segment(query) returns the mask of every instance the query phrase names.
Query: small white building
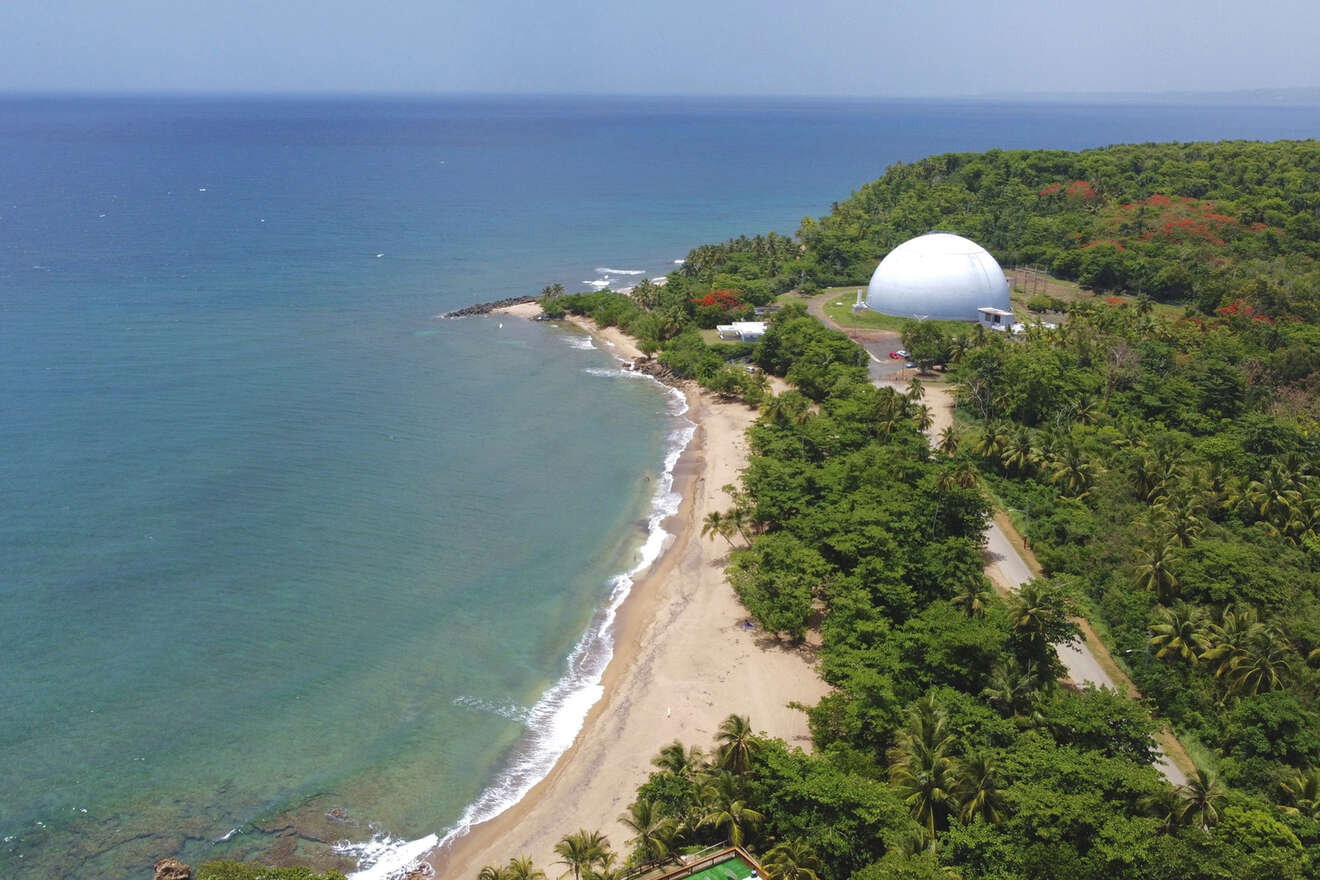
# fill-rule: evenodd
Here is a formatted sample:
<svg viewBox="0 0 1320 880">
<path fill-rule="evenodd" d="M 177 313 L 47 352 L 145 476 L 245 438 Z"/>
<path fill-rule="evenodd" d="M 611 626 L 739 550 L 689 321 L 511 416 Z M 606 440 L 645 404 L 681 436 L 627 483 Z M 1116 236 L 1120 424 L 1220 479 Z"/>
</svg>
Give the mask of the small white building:
<svg viewBox="0 0 1320 880">
<path fill-rule="evenodd" d="M 1009 330 L 1012 324 L 1013 313 L 1009 310 L 1001 309 L 996 307 L 984 306 L 977 309 L 979 316 L 979 323 L 991 330 L 1003 332 Z"/>
<path fill-rule="evenodd" d="M 725 325 L 717 325 L 717 331 L 721 339 L 737 339 L 743 341 L 754 341 L 762 337 L 766 330 L 767 322 L 735 322 Z"/>
</svg>

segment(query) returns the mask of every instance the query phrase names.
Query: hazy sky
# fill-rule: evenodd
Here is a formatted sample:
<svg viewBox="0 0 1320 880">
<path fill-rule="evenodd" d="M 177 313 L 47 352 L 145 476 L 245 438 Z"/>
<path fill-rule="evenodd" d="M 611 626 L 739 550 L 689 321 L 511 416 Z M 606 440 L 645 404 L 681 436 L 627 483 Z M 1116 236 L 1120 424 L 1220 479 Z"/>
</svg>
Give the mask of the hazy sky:
<svg viewBox="0 0 1320 880">
<path fill-rule="evenodd" d="M 1320 86 L 1320 3 L 1315 0 L 1114 0 L 1035 2 L 1028 0 L 672 0 L 638 3 L 625 0 L 192 0 L 0 0 L 0 90 L 318 92 L 604 92 L 624 93 L 933 96 L 1013 92 L 1204 91 Z"/>
</svg>

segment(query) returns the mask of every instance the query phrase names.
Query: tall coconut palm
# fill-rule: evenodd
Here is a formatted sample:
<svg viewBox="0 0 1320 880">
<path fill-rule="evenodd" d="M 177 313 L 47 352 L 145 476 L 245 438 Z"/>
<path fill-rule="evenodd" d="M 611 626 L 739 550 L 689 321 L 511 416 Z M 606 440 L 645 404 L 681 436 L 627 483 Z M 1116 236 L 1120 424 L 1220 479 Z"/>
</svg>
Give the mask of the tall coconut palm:
<svg viewBox="0 0 1320 880">
<path fill-rule="evenodd" d="M 1205 648 L 1205 631 L 1207 616 L 1204 608 L 1180 602 L 1171 607 L 1158 606 L 1155 611 L 1149 641 L 1151 647 L 1156 649 L 1156 657 L 1163 659 L 1172 657 L 1195 666 Z"/>
<path fill-rule="evenodd" d="M 1004 429 L 998 422 L 987 422 L 983 427 L 972 451 L 980 458 L 989 461 L 999 461 L 1005 440 Z"/>
<path fill-rule="evenodd" d="M 767 852 L 762 862 L 772 880 L 819 880 L 820 860 L 812 849 L 799 841 L 789 840 L 778 843 Z"/>
<path fill-rule="evenodd" d="M 917 403 L 923 400 L 924 396 L 924 386 L 920 379 L 914 376 L 909 382 L 906 389 L 906 397 L 909 402 Z"/>
<path fill-rule="evenodd" d="M 969 824 L 978 817 L 988 824 L 997 826 L 1003 822 L 1004 799 L 999 787 L 999 782 L 994 762 L 987 753 L 976 753 L 963 762 L 960 769 L 960 783 L 957 793 L 960 808 L 959 817 L 964 824 Z"/>
<path fill-rule="evenodd" d="M 1199 659 L 1215 664 L 1217 677 L 1224 677 L 1231 668 L 1236 659 L 1247 650 L 1248 643 L 1264 626 L 1253 607 L 1247 605 L 1225 606 L 1221 611 L 1218 621 L 1207 624 L 1203 638 L 1205 647 Z"/>
<path fill-rule="evenodd" d="M 1174 541 L 1167 536 L 1158 536 L 1152 544 L 1138 552 L 1134 572 L 1136 588 L 1154 592 L 1161 603 L 1170 604 L 1178 597 L 1179 581 L 1174 571 L 1176 561 Z"/>
<path fill-rule="evenodd" d="M 931 695 L 915 702 L 909 712 L 907 725 L 896 737 L 895 745 L 888 754 L 890 784 L 899 793 L 913 818 L 924 828 L 929 842 L 933 848 L 936 830 L 944 826 L 949 815 L 958 809 L 957 791 L 961 783 L 958 773 L 958 763 L 952 752 L 957 742 L 948 729 L 946 711 Z"/>
<path fill-rule="evenodd" d="M 1009 601 L 1009 623 L 1014 632 L 1032 648 L 1032 654 L 1038 657 L 1045 655 L 1049 646 L 1077 641 L 1081 634 L 1077 626 L 1071 619 L 1073 611 L 1071 600 L 1059 587 L 1043 579 L 1034 579 L 1022 585 Z"/>
<path fill-rule="evenodd" d="M 717 762 L 719 766 L 740 775 L 746 772 L 748 766 L 760 749 L 760 742 L 755 734 L 748 717 L 731 714 L 720 725 L 717 731 L 716 740 L 719 744 L 717 752 Z"/>
<path fill-rule="evenodd" d="M 664 815 L 655 801 L 638 797 L 619 818 L 621 824 L 636 835 L 627 842 L 635 847 L 643 861 L 662 858 L 669 854 L 677 826 L 673 819 Z"/>
<path fill-rule="evenodd" d="M 1204 525 L 1199 507 L 1193 497 L 1180 487 L 1165 494 L 1154 506 L 1154 510 L 1159 520 L 1162 530 L 1171 537 L 1178 546 L 1187 547 L 1201 534 Z"/>
<path fill-rule="evenodd" d="M 544 872 L 534 866 L 531 857 L 521 856 L 523 857 L 511 858 L 505 871 L 506 880 L 547 880 Z"/>
<path fill-rule="evenodd" d="M 1027 473 L 1032 467 L 1036 459 L 1036 455 L 1032 442 L 1030 431 L 1025 427 L 1019 427 L 1004 442 L 1001 453 L 1001 463 L 1005 470 L 1014 475 L 1021 475 Z"/>
<path fill-rule="evenodd" d="M 693 779 L 704 767 L 704 751 L 698 746 L 684 747 L 683 743 L 677 739 L 662 749 L 651 763 L 662 770 L 682 778 Z"/>
<path fill-rule="evenodd" d="M 703 791 L 707 811 L 701 821 L 703 825 L 725 830 L 727 838 L 733 845 L 742 846 L 749 836 L 755 833 L 765 818 L 762 813 L 752 808 L 742 793 L 736 776 L 727 771 L 721 771 Z"/>
<path fill-rule="evenodd" d="M 1198 767 L 1194 776 L 1177 788 L 1181 801 L 1177 814 L 1179 824 L 1204 830 L 1214 826 L 1218 822 L 1222 805 L 1226 797 L 1226 791 L 1215 775 Z"/>
<path fill-rule="evenodd" d="M 1306 770 L 1295 770 L 1280 783 L 1282 807 L 1285 811 L 1294 814 L 1299 814 L 1315 821 L 1320 821 L 1320 768 L 1310 768 Z"/>
<path fill-rule="evenodd" d="M 948 425 L 941 431 L 937 446 L 938 450 L 945 455 L 951 457 L 956 454 L 959 444 L 959 437 L 953 425 Z"/>
<path fill-rule="evenodd" d="M 496 865 L 485 865 L 480 870 L 477 876 L 477 880 L 510 880 L 509 876 L 505 867 Z"/>
<path fill-rule="evenodd" d="M 568 869 L 559 876 L 564 877 L 572 874 L 575 880 L 580 880 L 591 867 L 601 861 L 609 850 L 608 841 L 597 831 L 589 832 L 583 828 L 577 832 L 563 837 L 554 847 L 554 852 L 561 858 L 555 863 L 566 865 Z"/>
<path fill-rule="evenodd" d="M 1020 667 L 1014 660 L 1006 664 L 999 664 L 992 668 L 988 684 L 980 694 L 1004 716 L 1019 718 L 1028 716 L 1036 699 L 1041 692 L 1043 683 L 1037 667 L 1033 662 Z"/>
<path fill-rule="evenodd" d="M 924 404 L 917 404 L 914 409 L 913 418 L 919 431 L 924 433 L 930 430 L 934 420 L 933 412 L 930 407 Z"/>
<path fill-rule="evenodd" d="M 707 514 L 703 520 L 701 535 L 703 537 L 719 535 L 725 538 L 731 547 L 733 546 L 732 535 L 735 525 L 730 521 L 717 509 Z"/>
<path fill-rule="evenodd" d="M 1227 664 L 1222 664 L 1216 674 L 1225 678 L 1229 693 L 1237 697 L 1251 696 L 1283 687 L 1295 657 L 1295 653 L 1281 628 L 1272 622 L 1256 628 L 1249 636 L 1244 646 L 1231 656 Z"/>
<path fill-rule="evenodd" d="M 1301 501 L 1301 496 L 1294 483 L 1292 476 L 1278 464 L 1267 471 L 1259 480 L 1249 483 L 1246 490 L 1245 499 L 1257 516 L 1269 523 L 1281 526 L 1286 523 L 1293 509 Z"/>
<path fill-rule="evenodd" d="M 1080 498 L 1086 495 L 1095 479 L 1097 470 L 1095 465 L 1076 443 L 1068 442 L 1050 465 L 1049 478 L 1065 496 Z"/>
<path fill-rule="evenodd" d="M 961 609 L 968 618 L 983 618 L 993 594 L 988 580 L 979 572 L 975 572 L 964 578 L 958 585 L 955 593 L 950 602 Z"/>
</svg>

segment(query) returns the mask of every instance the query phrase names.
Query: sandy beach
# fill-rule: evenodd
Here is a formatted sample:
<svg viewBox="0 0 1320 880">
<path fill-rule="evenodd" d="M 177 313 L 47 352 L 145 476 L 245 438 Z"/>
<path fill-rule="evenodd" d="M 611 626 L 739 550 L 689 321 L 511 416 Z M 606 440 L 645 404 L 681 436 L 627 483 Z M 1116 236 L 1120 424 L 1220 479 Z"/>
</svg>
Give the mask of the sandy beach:
<svg viewBox="0 0 1320 880">
<path fill-rule="evenodd" d="M 651 769 L 650 758 L 675 739 L 709 748 L 719 723 L 731 713 L 749 716 L 754 728 L 803 748 L 810 746 L 805 714 L 787 706 L 791 701 L 813 704 L 829 690 L 814 670 L 810 648 L 794 649 L 742 624 L 747 615 L 722 574 L 731 545 L 723 538 L 701 538 L 699 525 L 710 510 L 727 510 L 732 503 L 721 487 L 734 482 L 748 455 L 743 433 L 757 414 L 741 403 L 721 403 L 693 388 L 688 389 L 689 414 L 699 428 L 676 468 L 676 486 L 684 497 L 679 511 L 667 525 L 674 541 L 634 589 L 618 617 L 615 654 L 603 678 L 604 696 L 593 708 L 572 747 L 561 757 L 550 774 L 518 804 L 428 857 L 438 877 L 472 880 L 485 864 L 505 864 L 511 857 L 527 855 L 552 878 L 559 874 L 552 848 L 563 836 L 582 828 L 602 830 L 623 855 L 629 835 L 617 820 Z M 614 328 L 602 328 L 574 319 L 627 359 L 640 354 L 630 339 Z M 504 310 L 509 315 L 534 316 L 539 307 L 532 303 Z"/>
</svg>

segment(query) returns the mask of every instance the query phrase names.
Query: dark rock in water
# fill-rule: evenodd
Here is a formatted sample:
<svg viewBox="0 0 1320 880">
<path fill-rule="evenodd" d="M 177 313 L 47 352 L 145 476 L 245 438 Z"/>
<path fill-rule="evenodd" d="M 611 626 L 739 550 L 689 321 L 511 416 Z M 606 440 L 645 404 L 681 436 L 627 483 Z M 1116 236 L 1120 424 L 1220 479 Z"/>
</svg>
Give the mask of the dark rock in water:
<svg viewBox="0 0 1320 880">
<path fill-rule="evenodd" d="M 192 880 L 192 871 L 191 867 L 174 858 L 163 858 L 155 862 L 154 867 L 155 872 L 153 880 Z"/>
<path fill-rule="evenodd" d="M 680 388 L 685 381 L 666 366 L 653 358 L 643 357 L 635 360 L 629 365 L 629 369 L 648 375 L 665 384 Z"/>
<path fill-rule="evenodd" d="M 482 315 L 487 314 L 496 309 L 514 306 L 537 301 L 538 297 L 532 296 L 520 296 L 491 302 L 475 304 L 461 309 L 444 314 L 444 318 L 456 318 Z"/>
</svg>

